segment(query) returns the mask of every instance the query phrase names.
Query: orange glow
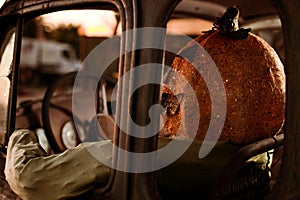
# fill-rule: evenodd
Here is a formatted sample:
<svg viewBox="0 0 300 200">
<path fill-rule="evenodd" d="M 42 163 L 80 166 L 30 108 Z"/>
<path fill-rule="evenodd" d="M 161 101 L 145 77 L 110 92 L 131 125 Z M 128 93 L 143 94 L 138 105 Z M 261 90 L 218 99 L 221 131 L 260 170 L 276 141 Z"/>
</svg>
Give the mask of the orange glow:
<svg viewBox="0 0 300 200">
<path fill-rule="evenodd" d="M 211 30 L 213 26 L 213 22 L 205 20 L 193 18 L 186 18 L 184 19 L 172 19 L 167 23 L 168 34 L 176 34 L 176 32 L 187 35 L 198 35 L 202 33 L 204 31 Z"/>
<path fill-rule="evenodd" d="M 59 25 L 64 24 L 71 24 L 79 27 L 78 31 L 79 35 L 90 37 L 109 37 L 113 35 L 117 24 L 117 22 L 114 11 L 92 10 L 71 10 L 69 11 L 62 11 L 43 15 L 43 22 L 51 27 L 55 28 Z"/>
</svg>

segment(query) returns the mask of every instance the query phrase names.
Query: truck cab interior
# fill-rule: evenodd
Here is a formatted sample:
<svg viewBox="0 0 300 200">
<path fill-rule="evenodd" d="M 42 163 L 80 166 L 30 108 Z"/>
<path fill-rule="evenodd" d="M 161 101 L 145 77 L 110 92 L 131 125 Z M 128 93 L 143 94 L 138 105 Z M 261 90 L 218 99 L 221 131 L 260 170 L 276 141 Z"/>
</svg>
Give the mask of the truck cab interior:
<svg viewBox="0 0 300 200">
<path fill-rule="evenodd" d="M 84 144 L 109 141 L 110 151 L 98 149 L 98 154 L 110 158 L 109 163 L 104 163 L 110 170 L 103 171 L 103 180 L 88 190 L 64 196 L 68 199 L 242 199 L 274 199 L 279 196 L 285 199 L 294 199 L 300 196 L 296 186 L 300 179 L 298 151 L 299 144 L 298 135 L 298 94 L 296 85 L 300 75 L 297 70 L 300 39 L 295 33 L 300 30 L 300 22 L 297 18 L 300 5 L 296 0 L 285 2 L 279 0 L 231 1 L 213 0 L 209 1 L 195 0 L 167 0 L 155 1 L 133 0 L 73 0 L 69 1 L 55 0 L 46 1 L 36 0 L 6 0 L 0 10 L 0 95 L 0 131 L 1 163 L 0 198 L 5 199 L 29 199 L 31 198 L 13 191 L 4 174 L 6 159 L 10 157 L 10 137 L 20 130 L 29 130 L 35 133 L 44 152 L 43 157 L 49 158 L 74 152 Z M 234 5 L 240 9 L 239 24 L 241 28 L 251 28 L 251 32 L 262 38 L 275 50 L 284 66 L 286 78 L 286 102 L 284 126 L 274 135 L 252 142 L 240 144 L 220 140 L 211 142 L 204 139 L 170 136 L 163 131 L 163 125 L 167 110 L 158 112 L 153 105 L 163 104 L 162 88 L 166 75 L 175 58 L 187 44 L 205 32 L 215 28 L 217 18 L 222 16 L 228 7 Z M 48 51 L 43 57 L 43 50 L 35 48 L 35 44 L 46 46 L 65 58 L 73 58 L 67 62 Z M 200 149 L 212 149 L 209 153 L 200 158 Z M 29 65 L 24 62 L 25 51 L 30 51 Z M 44 198 L 51 199 L 51 183 Z M 30 45 L 25 45 L 24 40 L 31 38 Z M 61 177 L 68 168 L 61 168 Z M 28 178 L 35 180 L 33 171 Z M 63 21 L 54 21 L 58 15 Z M 39 191 L 38 183 L 33 190 Z M 181 102 L 177 95 L 176 103 Z M 79 162 L 85 159 L 77 157 Z M 48 173 L 46 166 L 44 173 Z"/>
</svg>

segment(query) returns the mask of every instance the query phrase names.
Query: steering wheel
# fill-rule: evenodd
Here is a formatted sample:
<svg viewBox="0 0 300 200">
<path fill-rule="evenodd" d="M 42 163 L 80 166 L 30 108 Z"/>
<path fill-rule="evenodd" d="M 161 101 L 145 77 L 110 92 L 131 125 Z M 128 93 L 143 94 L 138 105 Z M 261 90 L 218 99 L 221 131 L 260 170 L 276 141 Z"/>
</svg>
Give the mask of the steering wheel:
<svg viewBox="0 0 300 200">
<path fill-rule="evenodd" d="M 50 146 L 54 153 L 61 153 L 66 149 L 71 147 L 68 146 L 74 147 L 80 143 L 80 139 L 87 141 L 95 141 L 105 139 L 113 139 L 113 131 L 114 123 L 112 118 L 108 115 L 107 110 L 106 94 L 98 92 L 101 90 L 101 92 L 105 91 L 104 85 L 98 83 L 98 88 L 95 93 L 97 102 L 97 107 L 101 107 L 102 104 L 103 110 L 98 110 L 96 115 L 89 121 L 83 123 L 80 119 L 73 114 L 70 110 L 62 106 L 51 103 L 51 100 L 56 89 L 63 84 L 68 81 L 74 82 L 78 72 L 70 72 L 58 78 L 50 84 L 46 91 L 43 99 L 42 108 L 42 120 L 45 131 L 45 134 Z M 66 115 L 71 119 L 60 129 L 60 135 L 61 145 L 58 143 L 52 128 L 50 120 L 50 109 L 51 107 L 58 110 Z M 82 73 L 83 77 L 93 81 L 99 81 L 97 77 L 92 74 Z M 75 128 L 74 122 L 80 125 Z M 65 137 L 72 141 L 66 141 Z M 78 131 L 76 128 L 82 129 Z M 71 145 L 65 144 L 69 142 Z M 64 129 L 69 129 L 65 132 Z M 79 133 L 81 137 L 79 138 Z"/>
<path fill-rule="evenodd" d="M 55 91 L 57 87 L 62 85 L 63 84 L 67 81 L 74 81 L 77 74 L 77 72 L 70 72 L 58 78 L 50 84 L 46 91 L 43 99 L 42 108 L 42 118 L 43 126 L 45 130 L 45 134 L 50 145 L 54 153 L 60 153 L 67 149 L 66 145 L 62 142 L 63 148 L 59 145 L 57 141 L 53 132 L 50 120 L 50 109 L 51 107 L 57 109 L 65 114 L 72 119 L 71 123 L 71 125 L 69 121 L 67 126 L 74 126 L 69 128 L 73 128 L 75 132 L 75 138 L 77 145 L 80 141 L 78 135 L 78 134 L 74 125 L 74 120 L 79 123 L 84 124 L 77 118 L 79 117 L 73 116 L 73 115 L 71 111 L 62 106 L 56 105 L 51 103 L 51 100 Z M 62 136 L 60 139 L 63 140 Z M 60 130 L 63 131 L 63 129 Z"/>
</svg>

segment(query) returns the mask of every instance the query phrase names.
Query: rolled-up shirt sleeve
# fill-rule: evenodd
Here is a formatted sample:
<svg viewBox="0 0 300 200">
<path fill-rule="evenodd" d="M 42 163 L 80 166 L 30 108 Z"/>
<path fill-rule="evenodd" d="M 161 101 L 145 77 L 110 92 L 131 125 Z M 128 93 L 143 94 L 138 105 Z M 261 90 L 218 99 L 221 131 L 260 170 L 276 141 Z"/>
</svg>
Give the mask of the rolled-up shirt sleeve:
<svg viewBox="0 0 300 200">
<path fill-rule="evenodd" d="M 99 149 L 110 149 L 111 145 L 111 141 L 102 141 L 85 144 L 81 144 L 60 154 L 48 155 L 39 144 L 36 134 L 32 131 L 23 129 L 15 131 L 10 138 L 8 146 L 5 170 L 5 175 L 8 182 L 13 191 L 25 200 L 30 199 L 30 200 L 41 199 L 47 200 L 60 199 L 65 199 L 79 195 L 91 189 L 96 186 L 104 186 L 108 181 L 110 172 L 110 168 L 106 166 L 93 157 L 86 148 L 87 146 Z M 111 155 L 106 155 L 105 159 L 111 159 Z"/>
</svg>

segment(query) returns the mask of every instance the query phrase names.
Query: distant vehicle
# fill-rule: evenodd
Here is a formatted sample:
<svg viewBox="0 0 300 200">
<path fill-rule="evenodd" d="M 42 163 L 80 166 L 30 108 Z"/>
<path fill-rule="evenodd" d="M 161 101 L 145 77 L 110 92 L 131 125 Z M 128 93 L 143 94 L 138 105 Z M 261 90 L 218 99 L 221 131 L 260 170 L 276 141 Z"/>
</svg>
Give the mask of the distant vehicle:
<svg viewBox="0 0 300 200">
<path fill-rule="evenodd" d="M 40 40 L 33 38 L 24 38 L 22 41 L 21 55 L 20 62 L 20 67 L 24 69 L 43 74 L 63 74 L 74 71 L 78 70 L 80 65 L 80 61 L 76 57 L 75 51 L 73 47 L 69 44 L 50 40 Z"/>
</svg>

